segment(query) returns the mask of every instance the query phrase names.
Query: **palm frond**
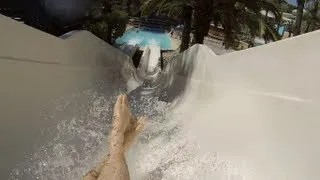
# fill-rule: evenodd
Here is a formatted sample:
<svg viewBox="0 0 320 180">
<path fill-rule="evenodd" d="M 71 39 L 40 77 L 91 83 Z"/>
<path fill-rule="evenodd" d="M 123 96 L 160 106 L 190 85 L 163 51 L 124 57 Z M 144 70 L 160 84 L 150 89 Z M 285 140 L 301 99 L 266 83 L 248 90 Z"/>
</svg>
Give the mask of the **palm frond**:
<svg viewBox="0 0 320 180">
<path fill-rule="evenodd" d="M 281 8 L 279 4 L 277 4 L 273 1 L 267 0 L 263 0 L 259 1 L 260 5 L 259 6 L 263 9 L 267 11 L 268 11 L 272 12 L 275 16 L 276 21 L 278 22 L 281 18 L 281 13 L 280 15 L 281 9 L 279 8 Z"/>
<path fill-rule="evenodd" d="M 148 15 L 152 13 L 157 12 L 166 1 L 169 1 L 167 0 L 147 0 L 147 2 L 146 0 L 142 6 L 141 5 L 141 10 L 142 16 Z"/>
<path fill-rule="evenodd" d="M 161 8 L 160 6 L 160 11 L 163 12 L 169 13 L 168 14 L 168 16 L 176 16 L 181 14 L 182 12 L 183 7 L 185 4 L 185 2 L 180 0 L 174 0 L 176 1 L 171 1 L 168 3 L 163 4 Z"/>
<path fill-rule="evenodd" d="M 232 28 L 237 28 L 238 30 L 237 34 L 243 39 L 244 38 L 246 39 L 249 38 L 241 37 L 242 34 L 243 36 L 244 32 L 248 32 L 244 34 L 250 34 L 251 38 L 251 39 L 258 36 L 261 37 L 268 37 L 268 38 L 273 40 L 274 41 L 281 39 L 281 38 L 277 31 L 274 23 L 268 20 L 263 16 L 265 15 L 260 14 L 260 11 L 252 11 L 251 9 L 245 8 L 240 8 L 239 10 L 238 8 L 236 19 L 237 17 L 238 24 L 242 24 L 239 26 L 240 25 L 233 25 Z M 240 30 L 239 29 L 240 26 Z"/>
<path fill-rule="evenodd" d="M 273 25 L 268 22 L 265 22 L 264 20 L 261 21 L 264 21 L 263 24 L 265 29 L 265 35 L 270 36 L 273 41 L 281 40 L 281 37 L 276 29 Z"/>
</svg>

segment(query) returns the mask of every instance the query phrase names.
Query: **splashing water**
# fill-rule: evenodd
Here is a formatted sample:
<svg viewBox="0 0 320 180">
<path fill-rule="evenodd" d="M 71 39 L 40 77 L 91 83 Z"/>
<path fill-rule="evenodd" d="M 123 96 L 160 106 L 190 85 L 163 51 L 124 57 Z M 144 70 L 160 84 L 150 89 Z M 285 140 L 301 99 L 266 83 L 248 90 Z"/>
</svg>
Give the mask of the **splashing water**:
<svg viewBox="0 0 320 180">
<path fill-rule="evenodd" d="M 72 99 L 68 101 L 64 101 L 59 98 L 54 104 L 56 110 L 50 113 L 48 120 L 55 118 L 61 119 L 55 127 L 43 130 L 43 134 L 52 137 L 45 140 L 46 142 L 38 147 L 34 154 L 28 155 L 25 162 L 20 163 L 16 168 L 11 171 L 10 179 L 78 179 L 97 164 L 107 153 L 107 136 L 111 126 L 112 111 L 116 96 L 108 98 L 93 91 L 89 90 L 81 93 L 74 94 Z M 158 124 L 164 119 L 160 117 L 166 112 L 167 104 L 148 97 L 132 98 L 132 109 L 133 113 L 149 117 L 150 121 L 148 127 Z M 160 135 L 161 130 L 152 130 L 147 128 L 146 132 L 141 136 L 142 141 L 139 143 L 144 143 L 149 139 L 146 137 L 152 137 L 156 135 Z M 89 99 L 88 103 L 82 104 L 82 99 Z M 151 107 L 152 104 L 153 111 L 147 108 L 142 107 Z M 137 101 L 142 102 L 138 108 Z"/>
<path fill-rule="evenodd" d="M 11 174 L 11 179 L 77 179 L 89 168 L 93 167 L 94 163 L 98 162 L 99 158 L 103 156 L 102 152 L 106 152 L 106 148 L 105 144 L 107 131 L 110 129 L 110 123 L 111 102 L 114 101 L 114 97 L 108 99 L 102 96 L 99 96 L 96 92 L 89 91 L 79 94 L 74 95 L 72 100 L 65 102 L 57 100 L 56 105 L 56 111 L 52 113 L 51 118 L 62 118 L 54 128 L 43 130 L 43 134 L 50 134 L 51 138 L 44 144 L 40 146 L 36 152 L 29 157 L 27 161 L 20 164 L 18 166 Z M 86 104 L 81 104 L 81 98 L 87 98 L 91 100 Z"/>
<path fill-rule="evenodd" d="M 201 112 L 193 112 L 192 116 L 187 112 L 190 108 L 190 102 L 203 100 L 204 104 L 198 103 L 199 107 L 204 105 L 213 107 L 214 103 L 208 105 L 205 101 L 212 92 L 207 89 L 213 89 L 210 84 L 204 84 L 195 80 L 188 79 L 193 85 L 184 91 L 189 92 L 188 102 L 181 102 L 182 97 L 178 97 L 168 103 L 162 101 L 166 95 L 166 91 L 159 94 L 142 95 L 133 93 L 129 94 L 132 113 L 138 116 L 144 116 L 148 118 L 147 124 L 144 131 L 140 136 L 136 144 L 127 155 L 127 161 L 130 173 L 131 179 L 143 180 L 188 179 L 219 179 L 246 180 L 251 179 L 247 175 L 252 173 L 248 169 L 245 161 L 228 158 L 217 152 L 205 152 L 200 145 L 199 139 L 185 127 L 188 122 L 201 116 Z M 36 147 L 35 153 L 29 155 L 11 171 L 10 179 L 80 179 L 85 173 L 96 165 L 108 153 L 107 136 L 111 126 L 112 111 L 115 100 L 120 90 L 110 91 L 110 85 L 107 90 L 114 93 L 108 94 L 103 88 L 101 93 L 91 90 L 76 93 L 69 99 L 59 99 L 52 103 L 52 107 L 57 107 L 52 111 L 46 112 L 43 116 L 45 120 L 58 119 L 58 123 L 47 129 L 43 129 L 43 137 L 39 137 L 40 145 Z M 180 89 L 182 79 L 175 75 L 176 71 L 169 70 L 169 79 L 163 79 L 173 83 L 175 90 Z M 175 66 L 181 65 L 175 61 Z M 177 77 L 177 79 L 170 79 L 170 77 Z M 168 91 L 168 97 L 172 95 Z M 208 107 L 204 110 L 211 110 Z M 120 87 L 111 87 L 115 89 Z M 154 91 L 158 91 L 157 87 Z"/>
<path fill-rule="evenodd" d="M 109 98 L 100 95 L 96 92 L 91 91 L 87 91 L 80 94 L 74 95 L 72 100 L 65 102 L 61 100 L 57 100 L 56 105 L 56 111 L 52 113 L 51 118 L 63 117 L 67 118 L 69 116 L 66 112 L 72 109 L 80 109 L 74 113 L 70 119 L 63 119 L 54 127 L 43 131 L 44 134 L 49 134 L 53 137 L 44 144 L 40 146 L 36 152 L 27 157 L 27 161 L 19 164 L 11 173 L 10 179 L 50 179 L 54 180 L 63 179 L 80 179 L 87 171 L 95 166 L 107 153 L 107 134 L 111 127 L 112 110 L 116 95 Z M 182 120 L 186 117 L 181 113 L 176 112 L 174 113 L 170 112 L 171 104 L 160 101 L 156 98 L 148 96 L 131 97 L 132 110 L 134 114 L 148 117 L 149 120 L 145 130 L 136 144 L 129 153 L 127 158 L 128 164 L 132 179 L 194 179 L 194 174 L 203 174 L 209 177 L 217 173 L 224 176 L 234 170 L 233 174 L 239 174 L 238 167 L 232 167 L 232 164 L 219 159 L 218 154 L 207 153 L 202 156 L 199 152 L 200 148 L 194 140 L 185 136 L 182 132 Z M 87 104 L 78 104 L 83 97 L 91 99 Z"/>
</svg>

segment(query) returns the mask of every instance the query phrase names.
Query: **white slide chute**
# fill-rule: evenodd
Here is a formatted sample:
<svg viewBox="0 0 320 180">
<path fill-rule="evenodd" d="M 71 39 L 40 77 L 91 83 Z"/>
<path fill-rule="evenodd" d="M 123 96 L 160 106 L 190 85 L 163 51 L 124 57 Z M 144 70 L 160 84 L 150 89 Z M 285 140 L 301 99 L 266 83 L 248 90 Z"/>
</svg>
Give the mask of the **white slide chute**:
<svg viewBox="0 0 320 180">
<path fill-rule="evenodd" d="M 320 144 L 318 140 L 320 133 L 320 93 L 318 45 L 320 41 L 320 31 L 250 49 L 218 56 L 204 45 L 194 45 L 185 52 L 174 57 L 160 73 L 151 94 L 144 95 L 146 83 L 137 78 L 137 73 L 128 56 L 85 31 L 78 31 L 64 39 L 57 38 L 0 15 L 0 118 L 1 122 L 0 131 L 0 177 L 4 179 L 78 179 L 104 156 L 107 148 L 106 143 L 115 97 L 122 92 L 130 92 L 131 105 L 134 113 L 147 116 L 149 120 L 146 128 L 136 145 L 128 155 L 128 164 L 132 179 L 184 179 L 281 180 L 287 179 L 294 180 L 319 179 L 318 164 L 320 157 Z M 157 67 L 156 61 L 147 61 L 146 73 Z"/>
</svg>

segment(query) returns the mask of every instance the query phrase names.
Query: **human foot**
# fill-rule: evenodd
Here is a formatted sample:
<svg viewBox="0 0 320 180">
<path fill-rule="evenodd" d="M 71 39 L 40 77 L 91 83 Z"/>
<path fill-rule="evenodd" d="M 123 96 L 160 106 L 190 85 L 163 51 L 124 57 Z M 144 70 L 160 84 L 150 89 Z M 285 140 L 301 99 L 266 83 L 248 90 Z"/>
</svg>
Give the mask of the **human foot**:
<svg viewBox="0 0 320 180">
<path fill-rule="evenodd" d="M 137 118 L 133 117 L 130 119 L 130 123 L 127 128 L 124 135 L 124 144 L 123 142 L 125 152 L 128 152 L 129 149 L 134 142 L 136 138 L 143 130 L 146 122 L 145 123 L 145 118 Z"/>
<path fill-rule="evenodd" d="M 114 114 L 113 125 L 113 129 L 119 132 L 120 133 L 124 133 L 130 123 L 131 115 L 131 111 L 130 111 L 128 99 L 126 95 L 119 95 L 117 99 L 116 103 L 114 107 Z"/>
<path fill-rule="evenodd" d="M 142 131 L 144 127 L 145 123 L 145 118 L 136 118 L 132 117 L 130 112 L 128 100 L 126 95 L 120 95 L 117 99 L 114 109 L 113 129 L 110 133 L 109 155 L 102 160 L 95 169 L 91 170 L 84 176 L 83 180 L 95 180 L 110 176 L 109 170 L 111 170 L 115 167 L 119 167 L 118 164 L 123 169 L 127 171 L 127 167 L 124 156 L 125 152 L 127 152 L 132 144 L 133 144 L 135 139 Z M 103 168 L 107 170 L 102 172 Z M 130 177 L 128 175 L 124 177 Z"/>
</svg>

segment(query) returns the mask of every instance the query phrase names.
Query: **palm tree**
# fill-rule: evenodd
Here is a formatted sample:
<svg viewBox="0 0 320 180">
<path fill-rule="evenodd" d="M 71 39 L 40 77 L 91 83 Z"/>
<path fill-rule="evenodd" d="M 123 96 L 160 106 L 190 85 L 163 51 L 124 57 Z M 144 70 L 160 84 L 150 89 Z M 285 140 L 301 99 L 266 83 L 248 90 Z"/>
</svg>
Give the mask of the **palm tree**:
<svg viewBox="0 0 320 180">
<path fill-rule="evenodd" d="M 195 39 L 195 43 L 203 43 L 204 38 L 208 33 L 212 19 L 215 25 L 220 25 L 223 27 L 225 35 L 225 40 L 224 42 L 226 46 L 233 44 L 236 39 L 238 35 L 241 35 L 244 27 L 250 30 L 252 35 L 255 34 L 263 34 L 266 39 L 278 40 L 280 37 L 277 32 L 274 26 L 274 22 L 270 22 L 267 17 L 262 17 L 260 12 L 263 8 L 267 12 L 272 12 L 275 16 L 276 22 L 280 22 L 280 18 L 279 9 L 276 5 L 276 3 L 271 0 L 227 0 L 229 1 L 221 0 L 194 0 L 194 21 L 195 30 L 194 34 Z"/>
<path fill-rule="evenodd" d="M 192 7 L 184 3 L 182 13 L 183 21 L 184 29 L 183 27 L 181 42 L 180 48 L 180 52 L 182 52 L 188 49 L 190 41 L 191 26 L 192 14 Z"/>
<path fill-rule="evenodd" d="M 129 16 L 131 15 L 131 8 L 132 0 L 127 0 L 126 5 L 126 10 Z"/>
<path fill-rule="evenodd" d="M 295 26 L 293 32 L 294 36 L 300 35 L 301 33 L 301 28 L 303 13 L 305 4 L 305 0 L 297 0 L 297 10 L 296 19 Z"/>
<path fill-rule="evenodd" d="M 310 31 L 312 31 L 316 30 L 316 26 L 318 22 L 319 23 L 318 11 L 319 7 L 319 2 L 320 0 L 313 0 L 312 5 L 312 7 L 310 11 L 311 19 L 310 27 Z"/>
<path fill-rule="evenodd" d="M 168 12 L 172 13 L 172 11 L 177 12 L 181 12 L 183 21 L 185 25 L 181 47 L 181 51 L 185 50 L 188 46 L 190 40 L 189 36 L 192 18 L 192 8 L 193 10 L 194 42 L 202 44 L 206 35 L 207 35 L 212 21 L 217 26 L 222 25 L 225 36 L 224 43 L 228 46 L 232 45 L 238 37 L 238 36 L 242 34 L 243 28 L 249 29 L 252 36 L 263 35 L 267 39 L 277 40 L 281 38 L 275 28 L 275 23 L 262 16 L 260 12 L 262 9 L 274 13 L 276 22 L 279 22 L 280 17 L 278 8 L 276 6 L 271 0 L 227 0 L 170 0 L 147 0 L 141 9 L 145 14 L 149 14 L 152 12 Z"/>
<path fill-rule="evenodd" d="M 295 30 L 299 32 L 295 34 L 298 35 L 302 33 L 302 32 L 305 33 L 316 30 L 317 29 L 320 22 L 320 19 L 318 14 L 319 4 L 319 0 L 305 0 L 304 7 L 304 11 L 302 14 L 301 20 L 299 16 L 301 16 L 301 13 L 298 13 L 299 11 L 299 7 L 298 7 L 297 18 L 295 19 L 300 19 L 300 21 L 296 22 L 295 26 Z M 299 24 L 301 24 L 300 27 L 300 29 L 298 29 Z"/>
<path fill-rule="evenodd" d="M 142 6 L 141 8 L 142 14 L 143 16 L 148 15 L 155 12 L 158 14 L 161 13 L 167 13 L 167 15 L 172 17 L 176 17 L 180 16 L 182 20 L 184 26 L 182 34 L 182 38 L 180 48 L 180 52 L 182 52 L 188 48 L 189 46 L 190 41 L 191 25 L 192 20 L 193 8 L 191 2 L 191 0 L 146 0 Z"/>
<path fill-rule="evenodd" d="M 306 12 L 306 14 L 305 12 L 302 18 L 302 20 L 305 24 L 305 27 L 303 27 L 303 22 L 302 24 L 302 28 L 301 28 L 303 33 L 307 33 L 310 32 L 310 28 L 312 21 L 311 13 L 310 12 Z"/>
<path fill-rule="evenodd" d="M 302 26 L 301 30 L 303 33 L 307 33 L 316 30 L 320 21 L 318 14 L 318 12 L 319 0 L 310 0 L 306 3 L 305 7 L 306 11 L 303 15 L 302 20 Z"/>
<path fill-rule="evenodd" d="M 121 36 L 125 31 L 127 22 L 128 22 L 128 17 L 127 13 L 122 11 L 118 10 L 112 6 L 112 2 L 103 0 L 98 0 L 94 5 L 91 11 L 90 10 L 91 16 L 89 20 L 83 25 L 83 28 L 89 31 L 98 37 L 107 42 L 110 44 L 114 44 L 116 38 Z"/>
<path fill-rule="evenodd" d="M 278 23 L 277 28 L 277 30 L 278 32 L 282 23 L 282 20 L 284 9 L 286 5 L 286 1 L 284 0 L 273 0 L 274 4 L 276 5 L 278 10 L 279 10 L 280 15 L 279 22 L 276 23 Z"/>
<path fill-rule="evenodd" d="M 212 0 L 194 0 L 193 4 L 194 10 L 194 25 L 195 29 L 194 34 L 194 43 L 203 44 L 204 38 L 204 37 L 208 35 L 208 33 L 212 19 L 212 15 L 214 10 L 214 1 Z"/>
<path fill-rule="evenodd" d="M 267 42 L 269 39 L 273 40 L 278 40 L 281 38 L 278 33 L 275 27 L 275 23 L 279 22 L 280 16 L 279 11 L 277 7 L 274 2 L 266 0 L 259 0 L 255 1 L 247 0 L 232 0 L 227 3 L 222 1 L 219 3 L 215 4 L 213 15 L 213 21 L 216 26 L 220 25 L 224 28 L 225 38 L 224 43 L 226 47 L 232 46 L 236 40 L 241 38 L 241 36 L 246 28 L 250 35 L 249 39 L 259 36 L 263 37 Z M 269 19 L 265 14 L 261 14 L 261 10 L 265 10 L 265 12 L 271 13 L 275 16 L 274 20 Z"/>
</svg>

